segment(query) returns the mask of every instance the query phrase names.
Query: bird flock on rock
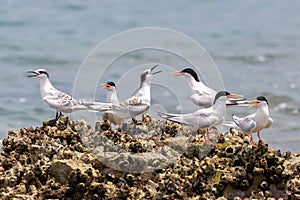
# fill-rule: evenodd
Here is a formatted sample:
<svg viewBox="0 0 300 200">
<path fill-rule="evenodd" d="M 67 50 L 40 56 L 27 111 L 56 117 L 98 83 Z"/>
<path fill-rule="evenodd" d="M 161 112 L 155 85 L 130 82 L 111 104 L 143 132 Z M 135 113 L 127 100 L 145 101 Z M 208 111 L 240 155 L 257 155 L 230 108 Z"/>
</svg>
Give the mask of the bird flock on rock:
<svg viewBox="0 0 300 200">
<path fill-rule="evenodd" d="M 255 147 L 256 145 L 252 137 L 252 133 L 257 133 L 258 139 L 263 142 L 260 136 L 260 131 L 265 128 L 269 128 L 272 125 L 273 121 L 269 114 L 269 104 L 265 96 L 260 96 L 253 100 L 247 101 L 243 96 L 225 91 L 216 91 L 211 88 L 207 87 L 204 83 L 200 81 L 196 72 L 191 68 L 186 68 L 180 71 L 171 73 L 176 76 L 183 76 L 186 80 L 192 93 L 191 98 L 193 103 L 201 108 L 191 113 L 179 114 L 166 113 L 157 111 L 158 116 L 167 120 L 191 126 L 198 129 L 208 129 L 222 123 L 228 126 L 239 129 L 249 134 L 252 143 Z M 42 100 L 51 108 L 56 110 L 56 117 L 49 122 L 55 124 L 63 113 L 69 113 L 80 110 L 86 110 L 95 112 L 102 112 L 102 118 L 109 121 L 115 125 L 119 125 L 125 120 L 131 118 L 136 123 L 135 117 L 148 110 L 151 105 L 151 84 L 153 76 L 163 71 L 154 71 L 158 66 L 158 64 L 140 73 L 140 86 L 137 92 L 131 97 L 124 101 L 119 101 L 117 93 L 117 88 L 115 83 L 110 81 L 101 85 L 107 90 L 106 102 L 100 102 L 88 101 L 80 99 L 76 99 L 69 95 L 55 88 L 50 81 L 48 72 L 44 69 L 38 69 L 34 71 L 28 71 L 28 77 L 34 77 L 38 78 L 40 85 L 40 91 Z M 231 123 L 224 121 L 226 107 L 239 106 L 245 106 L 249 105 L 249 108 L 256 106 L 258 107 L 256 112 L 244 117 L 239 117 L 233 114 Z"/>
</svg>

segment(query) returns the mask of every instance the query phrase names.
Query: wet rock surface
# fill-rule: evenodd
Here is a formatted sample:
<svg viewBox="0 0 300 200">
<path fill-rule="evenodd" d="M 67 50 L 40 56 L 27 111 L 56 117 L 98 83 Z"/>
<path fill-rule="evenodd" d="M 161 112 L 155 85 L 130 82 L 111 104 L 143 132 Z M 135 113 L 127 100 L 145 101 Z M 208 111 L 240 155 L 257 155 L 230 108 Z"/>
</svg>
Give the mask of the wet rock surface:
<svg viewBox="0 0 300 200">
<path fill-rule="evenodd" d="M 211 128 L 207 133 L 214 142 L 210 144 L 205 143 L 205 139 L 203 134 L 207 130 L 199 131 L 171 122 L 155 119 L 146 114 L 135 124 L 131 122 L 123 123 L 119 128 L 115 129 L 106 121 L 101 121 L 96 124 L 94 129 L 83 120 L 76 122 L 63 115 L 56 125 L 45 121 L 42 127 L 29 127 L 14 131 L 9 131 L 7 138 L 3 139 L 0 160 L 0 199 L 143 199 L 268 199 L 300 199 L 300 154 L 289 152 L 283 153 L 259 142 L 258 147 L 252 147 L 247 135 L 233 129 L 225 134 Z"/>
</svg>

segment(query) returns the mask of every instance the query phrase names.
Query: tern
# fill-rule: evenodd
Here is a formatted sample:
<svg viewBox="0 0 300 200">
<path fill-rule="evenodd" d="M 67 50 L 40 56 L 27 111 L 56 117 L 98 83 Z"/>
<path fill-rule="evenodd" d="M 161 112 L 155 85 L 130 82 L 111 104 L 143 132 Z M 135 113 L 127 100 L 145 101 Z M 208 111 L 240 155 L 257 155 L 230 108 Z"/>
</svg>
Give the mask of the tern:
<svg viewBox="0 0 300 200">
<path fill-rule="evenodd" d="M 87 108 L 83 103 L 83 101 L 72 98 L 71 96 L 63 92 L 58 90 L 54 87 L 50 81 L 48 72 L 44 69 L 38 69 L 34 71 L 28 71 L 28 78 L 33 77 L 37 77 L 39 81 L 40 85 L 40 91 L 42 100 L 51 108 L 56 110 L 56 118 L 50 121 L 55 122 L 61 117 L 63 111 L 65 113 L 70 113 L 74 111 L 81 110 L 86 110 Z"/>
<path fill-rule="evenodd" d="M 133 121 L 136 122 L 135 117 L 136 116 L 140 114 L 149 109 L 149 108 L 151 104 L 151 90 L 150 92 L 152 79 L 154 75 L 159 73 L 162 71 L 153 72 L 153 70 L 159 65 L 155 65 L 155 66 L 151 68 L 144 71 L 140 76 L 140 87 L 136 94 L 123 102 L 117 103 L 112 103 L 94 102 L 90 102 L 86 104 L 92 111 L 96 111 L 110 113 L 118 117 L 119 118 L 124 120 L 128 118 L 132 118 Z"/>
<path fill-rule="evenodd" d="M 250 137 L 252 144 L 256 146 L 254 142 L 252 137 L 252 133 L 256 133 L 257 132 L 258 139 L 264 143 L 260 136 L 260 131 L 265 128 L 269 128 L 273 123 L 273 119 L 269 116 L 269 104 L 265 96 L 260 96 L 255 99 L 249 102 L 255 103 L 250 105 L 250 107 L 258 106 L 256 113 L 254 113 L 245 117 L 241 118 L 240 118 L 233 114 L 232 119 L 237 126 L 243 131 L 247 133 L 250 133 Z"/>
<path fill-rule="evenodd" d="M 230 94 L 229 92 L 225 91 L 221 91 L 216 94 L 216 95 L 212 106 L 208 108 L 203 108 L 196 111 L 192 113 L 184 114 L 173 114 L 165 113 L 157 111 L 158 115 L 163 118 L 168 120 L 184 124 L 195 127 L 196 128 L 209 128 L 218 124 L 221 123 L 224 117 L 226 108 L 226 103 L 225 103 L 227 98 L 234 98 L 239 95 L 235 94 Z"/>
<path fill-rule="evenodd" d="M 216 96 L 217 92 L 214 90 L 208 87 L 202 82 L 200 81 L 196 72 L 191 68 L 186 68 L 181 71 L 176 72 L 172 73 L 173 75 L 178 76 L 184 76 L 184 77 L 187 81 L 191 89 L 192 93 L 191 98 L 194 104 L 195 104 L 201 107 L 208 108 L 212 106 L 214 101 L 214 97 Z M 232 99 L 233 98 L 228 98 L 226 101 L 226 106 L 230 106 L 237 105 L 237 101 L 245 100 L 245 98 L 243 98 L 240 94 L 240 98 L 236 98 Z"/>
<path fill-rule="evenodd" d="M 118 104 L 119 102 L 118 96 L 117 95 L 116 86 L 114 82 L 107 82 L 103 84 L 102 83 L 102 87 L 106 89 L 107 90 L 107 94 L 106 101 L 108 103 L 113 103 Z M 107 120 L 111 122 L 112 124 L 116 125 L 120 125 L 123 120 L 124 119 L 119 118 L 118 116 L 111 113 L 109 113 L 105 112 L 104 114 L 103 112 L 102 118 L 103 120 Z"/>
</svg>

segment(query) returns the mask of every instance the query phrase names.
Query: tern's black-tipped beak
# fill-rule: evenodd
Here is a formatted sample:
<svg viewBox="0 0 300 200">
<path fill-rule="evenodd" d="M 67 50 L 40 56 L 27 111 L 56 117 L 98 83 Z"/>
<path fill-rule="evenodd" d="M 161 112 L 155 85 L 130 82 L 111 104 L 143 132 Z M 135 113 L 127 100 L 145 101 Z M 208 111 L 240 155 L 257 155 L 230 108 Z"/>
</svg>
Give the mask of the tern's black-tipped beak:
<svg viewBox="0 0 300 200">
<path fill-rule="evenodd" d="M 158 71 L 151 74 L 154 75 L 162 72 L 162 70 Z"/>
<path fill-rule="evenodd" d="M 150 69 L 152 70 L 150 70 L 152 75 L 158 74 L 159 73 L 163 71 L 152 72 L 158 65 L 157 63 L 155 66 Z"/>
<path fill-rule="evenodd" d="M 27 76 L 28 78 L 35 77 L 40 74 L 35 71 L 27 71 L 28 75 Z"/>
</svg>

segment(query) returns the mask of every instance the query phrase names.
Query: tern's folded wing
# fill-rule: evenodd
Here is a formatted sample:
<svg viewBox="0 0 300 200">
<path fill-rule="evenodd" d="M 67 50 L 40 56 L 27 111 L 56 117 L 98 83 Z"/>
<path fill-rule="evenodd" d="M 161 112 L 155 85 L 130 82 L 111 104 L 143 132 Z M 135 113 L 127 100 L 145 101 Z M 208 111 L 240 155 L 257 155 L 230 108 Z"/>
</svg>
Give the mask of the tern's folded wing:
<svg viewBox="0 0 300 200">
<path fill-rule="evenodd" d="M 239 128 L 235 122 L 231 121 L 222 121 L 222 124 L 225 126 L 232 128 L 239 129 Z"/>
<path fill-rule="evenodd" d="M 187 125 L 188 125 L 192 126 L 183 120 L 182 115 L 178 114 L 174 114 L 159 112 L 161 111 L 156 111 L 157 113 L 160 117 L 170 121 L 172 121 L 180 123 Z"/>
<path fill-rule="evenodd" d="M 273 123 L 273 120 L 270 116 L 267 124 L 265 128 L 269 128 Z"/>
<path fill-rule="evenodd" d="M 219 118 L 215 115 L 214 115 L 207 113 L 198 113 L 198 115 L 191 114 L 187 114 L 183 115 L 184 120 L 189 124 L 190 124 L 195 127 L 200 128 L 208 128 L 212 126 L 217 125 L 219 122 Z"/>
<path fill-rule="evenodd" d="M 147 110 L 149 107 L 149 105 L 145 104 L 141 104 L 129 105 L 125 103 L 122 103 L 117 106 L 109 108 L 107 111 L 107 113 L 111 113 L 118 116 L 122 118 L 126 118 L 135 117 L 135 116 L 140 114 Z"/>
<path fill-rule="evenodd" d="M 233 114 L 232 117 L 233 120 L 239 128 L 246 132 L 250 132 L 252 130 L 256 127 L 256 122 L 252 119 L 251 118 L 251 117 L 240 118 Z"/>
<path fill-rule="evenodd" d="M 217 124 L 219 120 L 218 117 L 205 112 L 197 112 L 186 114 L 174 114 L 164 113 L 157 111 L 158 115 L 163 118 L 168 120 L 173 121 L 191 126 L 198 128 L 207 128 Z"/>
<path fill-rule="evenodd" d="M 49 107 L 59 110 L 63 110 L 64 111 L 69 112 L 73 110 L 87 109 L 82 103 L 80 100 L 77 100 L 73 98 L 69 95 L 65 93 L 58 91 L 57 90 L 54 94 L 46 96 L 43 99 L 43 101 L 49 105 Z"/>
</svg>

